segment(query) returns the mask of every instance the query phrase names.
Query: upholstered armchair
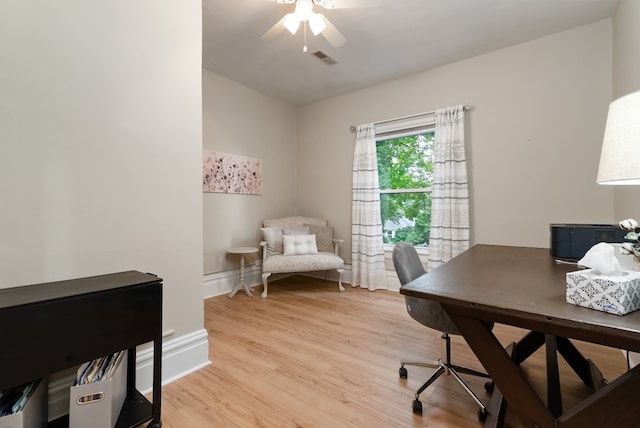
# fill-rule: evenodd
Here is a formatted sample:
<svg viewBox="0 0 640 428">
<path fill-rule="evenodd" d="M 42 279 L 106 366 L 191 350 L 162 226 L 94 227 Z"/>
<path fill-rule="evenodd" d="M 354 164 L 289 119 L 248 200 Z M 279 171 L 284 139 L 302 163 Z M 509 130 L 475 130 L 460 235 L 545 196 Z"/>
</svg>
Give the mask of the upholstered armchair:
<svg viewBox="0 0 640 428">
<path fill-rule="evenodd" d="M 345 290 L 342 284 L 342 277 L 344 270 L 344 261 L 339 255 L 339 246 L 344 240 L 334 238 L 333 228 L 329 226 L 326 219 L 295 216 L 282 218 L 268 219 L 263 220 L 263 228 L 261 228 L 263 240 L 260 244 L 263 250 L 262 269 L 263 292 L 261 298 L 267 298 L 268 282 L 269 276 L 274 273 L 291 273 L 321 271 L 336 270 L 339 275 L 338 284 L 340 292 Z"/>
</svg>

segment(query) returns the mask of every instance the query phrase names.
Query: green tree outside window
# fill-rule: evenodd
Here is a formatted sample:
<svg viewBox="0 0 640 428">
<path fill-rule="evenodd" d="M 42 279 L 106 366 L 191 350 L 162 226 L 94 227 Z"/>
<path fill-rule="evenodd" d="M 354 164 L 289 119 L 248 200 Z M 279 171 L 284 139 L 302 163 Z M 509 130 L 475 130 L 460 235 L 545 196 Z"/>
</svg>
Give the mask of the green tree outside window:
<svg viewBox="0 0 640 428">
<path fill-rule="evenodd" d="M 402 241 L 418 246 L 427 246 L 429 237 L 431 214 L 431 183 L 433 175 L 433 154 L 434 132 L 379 141 L 377 142 L 377 155 L 384 243 L 393 244 Z"/>
</svg>

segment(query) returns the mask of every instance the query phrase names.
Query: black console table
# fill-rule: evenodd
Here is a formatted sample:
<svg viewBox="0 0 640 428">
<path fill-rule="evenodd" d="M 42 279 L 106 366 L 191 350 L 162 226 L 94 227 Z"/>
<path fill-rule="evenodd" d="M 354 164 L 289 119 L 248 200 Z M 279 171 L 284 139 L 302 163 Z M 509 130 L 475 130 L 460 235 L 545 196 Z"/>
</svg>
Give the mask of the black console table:
<svg viewBox="0 0 640 428">
<path fill-rule="evenodd" d="M 151 420 L 149 427 L 161 427 L 162 295 L 162 279 L 154 275 L 133 271 L 34 285 L 0 289 L 0 325 L 2 329 L 2 345 L 0 349 L 0 389 L 47 376 L 54 373 L 121 350 L 128 349 L 127 397 L 117 422 L 116 428 L 134 427 Z M 153 341 L 153 383 L 152 404 L 136 389 L 135 382 L 135 346 Z M 64 418 L 49 423 L 50 428 L 68 425 Z"/>
</svg>

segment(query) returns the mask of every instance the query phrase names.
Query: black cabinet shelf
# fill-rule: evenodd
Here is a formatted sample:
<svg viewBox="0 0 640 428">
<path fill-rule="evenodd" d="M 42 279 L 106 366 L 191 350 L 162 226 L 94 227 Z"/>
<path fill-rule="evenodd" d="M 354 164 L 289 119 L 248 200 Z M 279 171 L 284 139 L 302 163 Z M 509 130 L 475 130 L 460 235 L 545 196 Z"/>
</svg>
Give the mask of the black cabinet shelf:
<svg viewBox="0 0 640 428">
<path fill-rule="evenodd" d="M 51 374 L 124 349 L 128 349 L 127 396 L 116 425 L 117 428 L 134 427 L 148 421 L 150 427 L 161 427 L 161 365 L 162 343 L 162 280 L 156 276 L 135 271 L 126 272 L 19 287 L 0 289 L 0 325 L 12 327 L 3 329 L 3 341 L 6 345 L 0 348 L 0 389 L 16 385 Z M 153 384 L 152 403 L 135 389 L 135 356 L 136 346 L 153 341 Z M 68 427 L 68 416 L 50 422 L 49 427 Z"/>
</svg>

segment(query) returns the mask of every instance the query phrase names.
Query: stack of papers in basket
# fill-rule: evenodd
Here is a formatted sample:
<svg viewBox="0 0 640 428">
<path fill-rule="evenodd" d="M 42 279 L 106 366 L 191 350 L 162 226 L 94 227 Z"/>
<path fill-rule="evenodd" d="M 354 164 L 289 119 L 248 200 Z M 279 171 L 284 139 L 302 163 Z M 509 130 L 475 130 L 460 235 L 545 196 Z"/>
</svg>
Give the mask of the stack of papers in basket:
<svg viewBox="0 0 640 428">
<path fill-rule="evenodd" d="M 97 359 L 85 363 L 78 368 L 75 385 L 81 385 L 99 382 L 105 379 L 110 379 L 124 357 L 126 351 L 120 351 L 113 354 Z"/>
</svg>

